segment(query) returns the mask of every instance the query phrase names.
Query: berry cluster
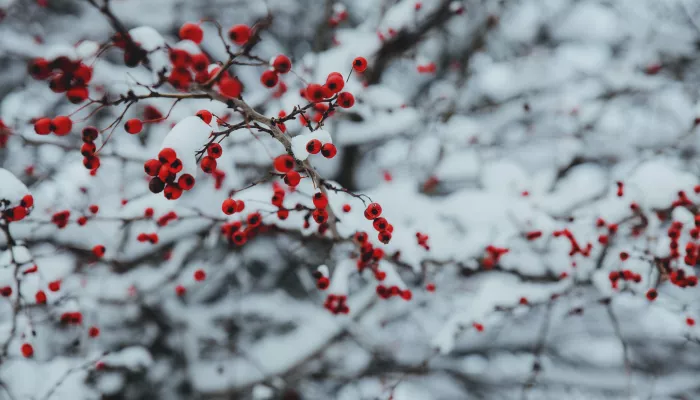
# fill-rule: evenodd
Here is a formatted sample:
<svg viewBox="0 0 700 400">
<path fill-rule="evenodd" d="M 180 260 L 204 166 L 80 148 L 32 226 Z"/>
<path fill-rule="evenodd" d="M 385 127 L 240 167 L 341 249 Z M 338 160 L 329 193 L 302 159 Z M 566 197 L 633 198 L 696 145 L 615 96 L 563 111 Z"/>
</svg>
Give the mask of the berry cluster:
<svg viewBox="0 0 700 400">
<path fill-rule="evenodd" d="M 159 153 L 157 159 L 148 160 L 144 165 L 144 169 L 146 174 L 153 177 L 149 183 L 150 192 L 157 193 L 163 192 L 166 199 L 172 200 L 176 200 L 182 195 L 183 191 L 191 190 L 195 184 L 195 180 L 192 175 L 185 173 L 180 175 L 176 182 L 177 174 L 181 172 L 183 167 L 182 161 L 177 156 L 176 152 L 171 148 L 164 148 Z"/>
<path fill-rule="evenodd" d="M 52 91 L 56 93 L 65 93 L 67 99 L 74 104 L 79 104 L 86 100 L 89 96 L 88 85 L 92 78 L 93 68 L 84 63 L 80 60 L 74 61 L 64 56 L 49 60 L 42 58 L 35 58 L 29 64 L 28 69 L 29 73 L 34 79 L 41 80 L 49 80 L 49 86 Z"/>
<path fill-rule="evenodd" d="M 96 127 L 89 126 L 82 129 L 82 138 L 83 144 L 81 147 L 81 153 L 84 157 L 83 161 L 83 165 L 93 173 L 100 167 L 100 160 L 97 154 L 97 147 L 94 141 L 99 137 L 99 132 Z"/>
<path fill-rule="evenodd" d="M 69 117 L 65 116 L 58 116 L 52 119 L 48 118 L 40 118 L 34 122 L 34 129 L 37 134 L 42 135 L 47 135 L 53 132 L 58 136 L 64 136 L 69 134 L 72 128 L 72 121 Z"/>
<path fill-rule="evenodd" d="M 482 267 L 486 269 L 490 269 L 496 266 L 503 255 L 509 252 L 509 249 L 505 248 L 497 247 L 492 245 L 488 245 L 486 249 L 486 255 L 481 261 Z"/>
<path fill-rule="evenodd" d="M 20 204 L 11 208 L 9 201 L 0 201 L 0 206 L 4 208 L 1 215 L 3 220 L 4 220 L 8 223 L 13 222 L 20 221 L 30 214 L 33 209 L 34 204 L 34 200 L 32 194 L 27 194 L 20 200 Z"/>
</svg>

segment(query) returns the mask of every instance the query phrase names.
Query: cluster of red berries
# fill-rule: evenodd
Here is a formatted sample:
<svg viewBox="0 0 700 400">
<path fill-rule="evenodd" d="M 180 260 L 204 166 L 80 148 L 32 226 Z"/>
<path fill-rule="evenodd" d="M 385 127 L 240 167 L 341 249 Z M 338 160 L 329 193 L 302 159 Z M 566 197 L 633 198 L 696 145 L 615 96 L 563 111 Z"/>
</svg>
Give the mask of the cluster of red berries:
<svg viewBox="0 0 700 400">
<path fill-rule="evenodd" d="M 137 236 L 137 241 L 142 242 L 149 242 L 152 244 L 157 244 L 159 240 L 158 234 L 156 233 L 139 233 Z"/>
<path fill-rule="evenodd" d="M 312 275 L 316 280 L 316 285 L 319 290 L 326 290 L 329 286 L 330 285 L 330 281 L 328 277 L 321 271 L 317 270 L 312 273 Z"/>
<path fill-rule="evenodd" d="M 568 256 L 572 257 L 576 254 L 580 254 L 585 257 L 589 256 L 592 249 L 592 243 L 587 243 L 586 247 L 582 248 L 574 236 L 572 232 L 567 229 L 562 229 L 564 230 L 554 231 L 552 236 L 557 237 L 563 236 L 568 239 L 571 245 L 571 249 Z M 603 244 L 607 244 L 607 236 L 605 236 L 606 243 L 600 242 Z M 616 233 L 617 225 L 613 225 L 615 226 L 615 231 Z M 614 233 L 612 229 L 610 233 Z"/>
<path fill-rule="evenodd" d="M 74 104 L 79 104 L 86 100 L 89 96 L 88 85 L 92 78 L 93 68 L 79 60 L 74 61 L 64 56 L 50 60 L 43 58 L 36 58 L 30 61 L 28 68 L 29 73 L 34 79 L 41 80 L 49 80 L 49 88 L 56 93 L 65 93 L 67 99 Z"/>
<path fill-rule="evenodd" d="M 306 144 L 306 149 L 309 154 L 318 154 L 319 152 L 326 158 L 330 159 L 334 158 L 337 153 L 337 149 L 335 145 L 329 142 L 323 143 L 317 139 L 312 139 Z"/>
<path fill-rule="evenodd" d="M 69 117 L 65 116 L 59 116 L 52 119 L 48 118 L 43 118 L 37 119 L 34 123 L 34 129 L 37 134 L 42 135 L 47 135 L 52 132 L 59 136 L 64 136 L 69 134 L 72 128 L 72 121 Z"/>
<path fill-rule="evenodd" d="M 277 182 L 273 182 L 273 195 L 271 199 L 272 205 L 278 207 L 277 216 L 280 220 L 286 220 L 289 215 L 289 210 L 284 207 L 283 204 L 285 196 L 285 191 Z"/>
<path fill-rule="evenodd" d="M 163 192 L 166 199 L 173 200 L 177 200 L 182 195 L 183 191 L 187 191 L 193 188 L 195 184 L 195 180 L 193 176 L 187 173 L 183 174 L 176 180 L 177 174 L 181 172 L 183 167 L 183 163 L 177 156 L 176 152 L 171 148 L 164 148 L 159 153 L 157 159 L 152 159 L 145 162 L 144 169 L 146 174 L 153 177 L 149 183 L 149 188 L 152 193 L 158 193 Z"/>
<path fill-rule="evenodd" d="M 243 200 L 239 200 L 228 198 L 222 202 L 222 211 L 227 215 L 231 215 L 237 212 L 242 212 L 245 208 L 245 204 Z"/>
<path fill-rule="evenodd" d="M 169 222 L 176 220 L 177 220 L 178 216 L 174 211 L 169 211 L 169 212 L 161 216 L 156 222 L 158 226 L 162 227 L 167 226 Z"/>
<path fill-rule="evenodd" d="M 2 211 L 2 219 L 9 223 L 10 222 L 20 221 L 30 214 L 33 208 L 34 204 L 34 200 L 32 194 L 27 194 L 20 200 L 20 204 L 16 206 L 11 208 L 7 208 Z M 0 204 L 4 204 L 1 201 Z"/>
<path fill-rule="evenodd" d="M 95 141 L 99 135 L 99 131 L 95 127 L 90 126 L 83 128 L 81 137 L 83 142 L 81 149 L 81 153 L 84 157 L 83 164 L 86 168 L 92 171 L 96 171 L 100 165 L 100 159 L 96 153 L 97 149 Z"/>
<path fill-rule="evenodd" d="M 609 279 L 611 283 L 613 289 L 617 289 L 620 281 L 632 281 L 638 283 L 642 281 L 641 275 L 637 273 L 633 273 L 632 271 L 626 269 L 619 271 L 611 271 L 609 274 Z"/>
<path fill-rule="evenodd" d="M 83 318 L 82 313 L 78 312 L 63 312 L 65 313 L 61 314 L 60 319 L 61 323 L 71 325 L 78 325 L 82 324 Z"/>
<path fill-rule="evenodd" d="M 258 233 L 262 233 L 267 231 L 268 227 L 262 223 L 262 217 L 259 212 L 249 213 L 245 219 L 245 228 L 242 221 L 235 221 L 226 223 L 221 226 L 221 232 L 224 237 L 226 237 L 229 242 L 237 246 L 243 246 L 248 240 L 253 238 Z"/>
<path fill-rule="evenodd" d="M 388 299 L 392 297 L 399 296 L 407 301 L 412 299 L 412 292 L 408 289 L 402 290 L 397 286 L 392 286 L 388 287 L 380 284 L 376 288 L 376 292 L 379 297 L 383 299 Z"/>
<path fill-rule="evenodd" d="M 291 187 L 295 187 L 299 184 L 301 179 L 301 175 L 294 169 L 296 164 L 296 163 L 293 157 L 287 154 L 283 154 L 275 158 L 273 162 L 273 166 L 276 170 L 284 175 L 283 179 L 286 184 Z"/>
<path fill-rule="evenodd" d="M 132 41 L 130 35 L 128 38 L 123 36 L 120 31 L 113 36 L 112 42 L 117 47 L 124 50 L 124 62 L 127 67 L 133 68 L 148 60 L 148 52 L 142 48 L 138 42 Z"/>
<path fill-rule="evenodd" d="M 431 74 L 436 72 L 436 65 L 434 62 L 430 62 L 430 63 L 422 65 L 418 65 L 417 68 L 417 72 L 421 74 Z"/>
<path fill-rule="evenodd" d="M 51 222 L 56 225 L 59 229 L 65 228 L 67 225 L 69 221 L 70 215 L 71 214 L 69 210 L 63 210 L 53 214 Z"/>
<path fill-rule="evenodd" d="M 430 250 L 430 247 L 427 242 L 429 238 L 429 236 L 420 232 L 416 232 L 416 236 L 418 244 L 419 245 L 425 249 L 426 251 Z"/>
<path fill-rule="evenodd" d="M 335 314 L 348 314 L 350 310 L 346 302 L 348 297 L 344 295 L 339 295 L 329 294 L 326 299 L 324 303 L 324 307 L 332 313 Z"/>
<path fill-rule="evenodd" d="M 84 215 L 83 215 L 79 217 L 76 221 L 79 226 L 85 226 L 88 221 L 88 217 Z M 89 210 L 93 215 L 98 213 L 99 209 L 98 205 L 93 204 L 89 206 Z"/>
<path fill-rule="evenodd" d="M 374 229 L 378 232 L 378 240 L 384 244 L 388 244 L 392 237 L 393 227 L 385 218 L 381 217 L 382 211 L 382 207 L 377 203 L 370 203 L 367 207 L 364 213 L 365 218 L 373 221 L 373 225 Z"/>
<path fill-rule="evenodd" d="M 276 86 L 279 81 L 279 74 L 284 74 L 288 73 L 291 69 L 292 65 L 291 60 L 285 55 L 279 55 L 271 60 L 269 69 L 264 71 L 261 75 L 260 80 L 263 85 L 268 88 L 272 88 Z"/>
<path fill-rule="evenodd" d="M 334 7 L 333 13 L 328 21 L 329 26 L 333 28 L 337 27 L 341 22 L 346 21 L 348 17 L 348 13 L 345 7 L 339 4 L 338 6 Z"/>
<path fill-rule="evenodd" d="M 683 269 L 679 269 L 672 271 L 669 275 L 669 279 L 673 284 L 682 288 L 689 287 L 693 287 L 697 286 L 698 282 L 697 276 L 692 275 L 688 277 Z"/>
<path fill-rule="evenodd" d="M 355 242 L 359 245 L 360 251 L 360 256 L 357 262 L 358 271 L 362 272 L 366 268 L 371 268 L 373 271 L 377 280 L 382 281 L 386 275 L 384 272 L 378 270 L 377 266 L 379 261 L 384 258 L 385 252 L 380 248 L 376 248 L 369 242 L 367 232 L 356 232 L 354 236 Z"/>
<path fill-rule="evenodd" d="M 321 192 L 317 192 L 313 195 L 312 200 L 315 208 L 312 213 L 312 217 L 316 223 L 320 225 L 325 224 L 328 220 L 329 214 L 327 210 L 328 200 L 327 196 Z"/>
<path fill-rule="evenodd" d="M 173 68 L 167 78 L 169 83 L 178 90 L 186 90 L 194 82 L 202 84 L 210 80 L 214 75 L 209 70 L 210 61 L 206 54 L 202 52 L 194 54 L 192 54 L 181 48 L 169 48 L 169 60 Z"/>
<path fill-rule="evenodd" d="M 690 206 L 694 204 L 690 199 L 689 199 L 684 191 L 680 191 L 677 193 L 678 197 L 672 204 L 672 208 L 687 206 Z"/>
<path fill-rule="evenodd" d="M 505 248 L 497 247 L 492 245 L 488 245 L 486 249 L 486 255 L 481 261 L 482 267 L 486 269 L 490 269 L 496 266 L 500 259 L 503 255 L 509 252 L 509 249 Z"/>
</svg>

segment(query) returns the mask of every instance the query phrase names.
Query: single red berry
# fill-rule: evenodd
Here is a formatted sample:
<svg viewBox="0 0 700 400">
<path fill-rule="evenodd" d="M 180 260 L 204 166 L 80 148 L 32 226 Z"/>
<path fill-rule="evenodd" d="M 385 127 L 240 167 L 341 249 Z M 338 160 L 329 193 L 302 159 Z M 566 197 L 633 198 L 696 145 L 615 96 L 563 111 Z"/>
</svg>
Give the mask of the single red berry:
<svg viewBox="0 0 700 400">
<path fill-rule="evenodd" d="M 235 213 L 236 211 L 236 201 L 232 199 L 228 199 L 224 200 L 222 204 L 222 211 L 227 215 L 231 215 Z"/>
<path fill-rule="evenodd" d="M 89 337 L 94 338 L 98 336 L 99 336 L 100 330 L 96 326 L 92 326 L 88 329 L 88 333 Z"/>
<path fill-rule="evenodd" d="M 267 70 L 262 73 L 262 74 L 260 78 L 261 83 L 265 86 L 269 88 L 272 88 L 277 85 L 278 81 L 278 76 L 276 72 L 272 70 Z"/>
<path fill-rule="evenodd" d="M 316 154 L 320 152 L 322 147 L 322 143 L 317 139 L 312 139 L 307 143 L 306 148 L 307 152 L 311 154 Z"/>
<path fill-rule="evenodd" d="M 54 129 L 53 130 L 56 135 L 63 136 L 69 134 L 72 128 L 72 121 L 69 117 L 65 116 L 57 116 L 50 122 Z"/>
<path fill-rule="evenodd" d="M 301 178 L 300 174 L 296 171 L 292 170 L 293 171 L 290 171 L 285 175 L 284 180 L 286 184 L 292 187 L 296 187 L 300 182 Z"/>
<path fill-rule="evenodd" d="M 61 286 L 61 282 L 62 281 L 59 280 L 55 281 L 49 282 L 48 287 L 49 290 L 53 292 L 56 292 L 60 290 Z"/>
<path fill-rule="evenodd" d="M 82 129 L 82 138 L 83 142 L 88 143 L 90 143 L 94 141 L 98 136 L 99 135 L 99 131 L 95 127 L 89 126 Z"/>
<path fill-rule="evenodd" d="M 206 156 L 202 158 L 201 163 L 200 165 L 202 170 L 206 173 L 210 173 L 214 171 L 217 167 L 217 163 L 216 159 L 210 156 Z"/>
<path fill-rule="evenodd" d="M 197 112 L 196 115 L 197 116 L 203 120 L 206 124 L 210 124 L 213 116 L 212 117 L 212 113 L 207 110 L 201 110 Z"/>
<path fill-rule="evenodd" d="M 236 212 L 240 212 L 244 211 L 245 207 L 245 202 L 242 200 L 236 200 Z"/>
<path fill-rule="evenodd" d="M 197 281 L 202 281 L 206 278 L 206 274 L 204 270 L 200 269 L 199 269 L 194 272 L 194 279 Z"/>
<path fill-rule="evenodd" d="M 231 41 L 238 45 L 242 45 L 246 43 L 250 36 L 250 28 L 246 25 L 241 24 L 232 26 L 228 33 L 229 37 Z"/>
<path fill-rule="evenodd" d="M 313 196 L 313 202 L 315 207 L 321 209 L 325 208 L 328 204 L 328 199 L 326 195 L 324 193 L 320 192 L 316 192 Z"/>
<path fill-rule="evenodd" d="M 186 293 L 186 289 L 185 287 L 181 285 L 177 285 L 175 288 L 175 291 L 178 296 L 182 296 Z"/>
<path fill-rule="evenodd" d="M 288 154 L 284 154 L 279 156 L 274 159 L 273 164 L 274 168 L 281 173 L 285 173 L 289 172 L 294 168 L 295 164 L 294 158 Z"/>
<path fill-rule="evenodd" d="M 324 88 L 318 84 L 313 83 L 308 85 L 305 93 L 308 100 L 313 102 L 317 102 L 321 101 L 325 98 L 324 94 Z"/>
<path fill-rule="evenodd" d="M 93 156 L 95 155 L 96 150 L 96 146 L 93 142 L 88 142 L 83 144 L 81 147 L 81 153 L 84 157 Z"/>
<path fill-rule="evenodd" d="M 100 164 L 100 159 L 96 156 L 88 156 L 83 158 L 83 164 L 87 170 L 95 170 L 99 168 Z"/>
<path fill-rule="evenodd" d="M 343 212 L 347 213 L 351 211 L 352 208 L 351 207 L 349 204 L 344 204 L 342 208 Z"/>
<path fill-rule="evenodd" d="M 180 39 L 185 40 L 190 40 L 198 44 L 200 44 L 203 39 L 203 32 L 201 28 L 198 24 L 190 23 L 186 23 L 179 29 L 179 35 Z"/>
<path fill-rule="evenodd" d="M 192 175 L 188 174 L 182 174 L 178 180 L 177 184 L 179 188 L 186 191 L 190 190 L 194 187 L 195 183 L 195 179 Z"/>
<path fill-rule="evenodd" d="M 321 152 L 324 157 L 330 159 L 334 157 L 337 153 L 337 148 L 331 143 L 327 143 L 322 146 Z"/>
<path fill-rule="evenodd" d="M 272 68 L 279 73 L 284 74 L 290 71 L 292 64 L 290 59 L 286 55 L 282 55 L 282 54 L 275 57 L 272 62 Z"/>
<path fill-rule="evenodd" d="M 176 200 L 180 198 L 183 192 L 183 191 L 178 185 L 174 184 L 167 184 L 163 191 L 164 195 L 165 198 L 169 200 Z"/>
<path fill-rule="evenodd" d="M 653 301 L 658 297 L 658 293 L 656 289 L 652 288 L 651 288 L 647 291 L 646 296 L 649 301 Z"/>
<path fill-rule="evenodd" d="M 355 101 L 354 96 L 349 92 L 342 92 L 338 94 L 337 104 L 341 107 L 344 108 L 350 108 L 354 105 Z"/>
<path fill-rule="evenodd" d="M 158 160 L 163 164 L 169 164 L 173 162 L 177 157 L 177 155 L 174 149 L 170 148 L 164 148 L 159 152 L 158 156 Z"/>
<path fill-rule="evenodd" d="M 238 98 L 241 94 L 243 88 L 241 82 L 236 78 L 222 77 L 219 82 L 219 89 L 222 94 L 230 98 Z"/>
<path fill-rule="evenodd" d="M 434 292 L 436 287 L 434 283 L 429 283 L 427 284 L 426 285 L 426 290 L 429 292 Z"/>
<path fill-rule="evenodd" d="M 217 143 L 211 143 L 207 148 L 207 154 L 211 157 L 215 158 L 216 159 L 220 157 L 222 155 L 223 151 L 221 145 Z"/>
<path fill-rule="evenodd" d="M 321 224 L 325 223 L 328 219 L 328 212 L 324 209 L 315 209 L 312 214 L 313 219 L 319 224 Z"/>
<path fill-rule="evenodd" d="M 689 317 L 687 317 L 686 320 L 686 324 L 689 326 L 694 326 L 695 324 L 695 320 L 693 318 Z"/>
<path fill-rule="evenodd" d="M 359 73 L 364 72 L 367 68 L 367 64 L 368 66 L 367 60 L 363 57 L 356 57 L 353 61 L 352 65 L 354 70 Z"/>
<path fill-rule="evenodd" d="M 40 290 L 36 292 L 35 296 L 35 300 L 37 304 L 46 304 L 47 300 L 47 298 L 46 293 L 42 290 Z"/>
<path fill-rule="evenodd" d="M 93 204 L 89 206 L 90 213 L 97 214 L 99 210 L 99 206 L 95 204 Z"/>
<path fill-rule="evenodd" d="M 283 209 L 281 209 L 277 211 L 277 215 L 280 220 L 285 220 L 288 218 L 289 214 L 289 210 Z"/>
<path fill-rule="evenodd" d="M 343 88 L 345 83 L 343 77 L 338 73 L 332 74 L 328 76 L 325 86 L 334 94 L 340 92 Z"/>
<path fill-rule="evenodd" d="M 124 127 L 127 132 L 131 134 L 137 134 L 141 132 L 143 125 L 141 120 L 135 118 L 129 120 L 125 123 Z"/>
<path fill-rule="evenodd" d="M 21 351 L 22 355 L 26 358 L 30 358 L 33 356 L 34 352 L 32 345 L 28 343 L 24 343 L 21 347 Z"/>
<path fill-rule="evenodd" d="M 93 247 L 92 251 L 95 256 L 99 258 L 103 257 L 105 253 L 106 249 L 104 245 L 97 245 Z"/>
<path fill-rule="evenodd" d="M 385 244 L 388 244 L 390 241 L 392 237 L 392 234 L 388 231 L 387 230 L 379 232 L 378 237 L 379 241 Z"/>
<path fill-rule="evenodd" d="M 66 96 L 71 103 L 76 104 L 80 104 L 88 98 L 89 95 L 88 88 L 81 86 L 77 87 L 73 87 L 67 91 Z"/>
<path fill-rule="evenodd" d="M 382 207 L 377 203 L 372 203 L 367 206 L 367 207 L 365 211 L 365 217 L 369 220 L 373 220 L 376 218 L 380 217 L 382 212 Z"/>
</svg>

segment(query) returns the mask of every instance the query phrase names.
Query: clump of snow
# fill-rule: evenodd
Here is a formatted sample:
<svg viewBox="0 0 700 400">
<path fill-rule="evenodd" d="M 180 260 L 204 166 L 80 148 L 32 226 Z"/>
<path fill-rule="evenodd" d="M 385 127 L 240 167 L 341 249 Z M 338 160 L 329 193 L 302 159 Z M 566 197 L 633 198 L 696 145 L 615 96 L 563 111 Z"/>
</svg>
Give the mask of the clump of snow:
<svg viewBox="0 0 700 400">
<path fill-rule="evenodd" d="M 9 201 L 13 205 L 18 204 L 25 195 L 30 194 L 29 189 L 12 173 L 4 168 L 0 168 L 0 201 L 3 200 Z"/>
</svg>

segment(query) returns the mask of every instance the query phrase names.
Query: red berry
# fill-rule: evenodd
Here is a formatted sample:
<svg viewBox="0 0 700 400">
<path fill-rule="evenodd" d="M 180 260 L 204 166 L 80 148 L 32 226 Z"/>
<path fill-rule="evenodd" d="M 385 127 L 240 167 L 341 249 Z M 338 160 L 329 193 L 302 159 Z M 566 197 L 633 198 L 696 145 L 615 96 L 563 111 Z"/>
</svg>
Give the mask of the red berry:
<svg viewBox="0 0 700 400">
<path fill-rule="evenodd" d="M 647 291 L 646 296 L 649 301 L 654 301 L 658 296 L 658 292 L 653 288 L 652 288 Z"/>
<path fill-rule="evenodd" d="M 324 207 L 325 209 L 328 204 L 328 200 L 327 196 L 323 193 L 322 192 L 318 192 L 314 194 L 313 199 L 314 206 L 319 209 L 323 209 Z"/>
<path fill-rule="evenodd" d="M 354 105 L 355 101 L 354 96 L 349 92 L 342 92 L 338 94 L 337 104 L 341 107 L 344 108 L 350 108 Z"/>
<path fill-rule="evenodd" d="M 103 257 L 105 253 L 106 249 L 104 245 L 97 245 L 93 247 L 92 251 L 95 256 L 99 258 Z"/>
<path fill-rule="evenodd" d="M 325 97 L 324 89 L 321 85 L 317 84 L 311 84 L 307 86 L 305 94 L 306 94 L 306 97 L 309 101 L 316 102 L 322 101 Z"/>
<path fill-rule="evenodd" d="M 215 158 L 215 159 L 220 157 L 222 155 L 223 151 L 221 145 L 217 143 L 211 143 L 207 148 L 207 154 L 211 157 Z"/>
<path fill-rule="evenodd" d="M 272 68 L 279 73 L 284 74 L 290 71 L 292 65 L 290 59 L 285 55 L 277 55 L 272 62 Z"/>
<path fill-rule="evenodd" d="M 97 149 L 95 144 L 91 142 L 86 142 L 88 143 L 83 143 L 83 144 L 80 151 L 82 155 L 86 157 L 90 156 L 94 156 Z"/>
<path fill-rule="evenodd" d="M 273 164 L 274 168 L 281 173 L 286 173 L 292 170 L 295 165 L 295 161 L 293 157 L 287 154 L 282 154 L 274 159 Z"/>
<path fill-rule="evenodd" d="M 99 328 L 95 327 L 96 326 L 91 326 L 88 331 L 88 333 L 89 337 L 94 338 L 98 336 L 99 336 L 100 331 Z"/>
<path fill-rule="evenodd" d="M 54 129 L 53 130 L 56 135 L 62 136 L 66 135 L 71 132 L 72 126 L 72 122 L 70 118 L 65 116 L 59 116 L 52 119 L 51 123 Z"/>
<path fill-rule="evenodd" d="M 22 355 L 26 358 L 29 358 L 33 356 L 34 352 L 32 345 L 28 343 L 24 343 L 21 347 L 21 351 Z"/>
<path fill-rule="evenodd" d="M 194 279 L 197 281 L 202 281 L 206 278 L 206 274 L 204 270 L 200 269 L 199 269 L 194 272 Z"/>
<path fill-rule="evenodd" d="M 367 60 L 363 57 L 356 57 L 353 61 L 352 65 L 354 70 L 360 73 L 365 71 L 367 67 Z"/>
<path fill-rule="evenodd" d="M 327 158 L 331 159 L 332 158 L 337 154 L 337 150 L 335 146 L 331 143 L 327 143 L 322 146 L 321 152 L 324 157 Z"/>
<path fill-rule="evenodd" d="M 88 143 L 90 143 L 94 141 L 98 136 L 99 135 L 99 131 L 95 127 L 89 126 L 82 129 L 82 138 L 83 142 Z"/>
<path fill-rule="evenodd" d="M 182 296 L 186 293 L 186 289 L 185 287 L 181 285 L 177 285 L 175 288 L 176 293 L 178 296 Z"/>
<path fill-rule="evenodd" d="M 48 289 L 53 292 L 56 292 L 60 290 L 61 286 L 61 281 L 59 280 L 55 281 L 53 281 L 48 284 Z"/>
<path fill-rule="evenodd" d="M 200 44 L 203 39 L 203 32 L 201 28 L 198 24 L 190 23 L 186 23 L 179 29 L 179 35 L 180 39 L 185 40 L 190 40 L 198 44 Z"/>
<path fill-rule="evenodd" d="M 137 119 L 130 119 L 125 123 L 124 127 L 127 132 L 131 134 L 137 134 L 141 132 L 143 125 L 141 120 Z"/>
<path fill-rule="evenodd" d="M 278 82 L 278 76 L 276 72 L 272 70 L 267 70 L 262 73 L 262 74 L 260 78 L 261 83 L 265 86 L 269 88 L 273 88 Z"/>
<path fill-rule="evenodd" d="M 196 115 L 197 116 L 203 120 L 206 124 L 210 124 L 212 119 L 212 113 L 207 110 L 201 110 L 197 112 Z"/>
<path fill-rule="evenodd" d="M 99 168 L 100 164 L 100 160 L 98 157 L 94 156 L 88 156 L 83 159 L 83 164 L 87 170 L 95 170 Z"/>
<path fill-rule="evenodd" d="M 67 91 L 66 96 L 71 103 L 76 104 L 80 104 L 88 98 L 89 93 L 86 87 L 79 86 L 72 88 Z"/>
<path fill-rule="evenodd" d="M 200 165 L 202 170 L 206 173 L 210 173 L 214 171 L 217 167 L 217 163 L 216 159 L 210 156 L 206 156 L 202 158 L 201 163 Z"/>
<path fill-rule="evenodd" d="M 342 208 L 343 212 L 347 213 L 351 211 L 351 206 L 348 204 L 344 204 Z"/>
<path fill-rule="evenodd" d="M 164 148 L 159 152 L 158 156 L 158 160 L 163 164 L 169 164 L 176 160 L 177 156 L 175 151 L 171 148 Z"/>
<path fill-rule="evenodd" d="M 385 244 L 388 244 L 390 241 L 392 237 L 392 234 L 388 231 L 387 230 L 379 232 L 378 237 L 379 241 Z"/>
<path fill-rule="evenodd" d="M 382 207 L 377 203 L 372 203 L 367 206 L 367 207 L 364 214 L 367 219 L 372 220 L 381 216 L 382 211 Z"/>
<path fill-rule="evenodd" d="M 246 25 L 241 24 L 232 26 L 228 33 L 229 37 L 231 41 L 238 45 L 242 45 L 246 43 L 250 36 L 250 28 Z"/>
<path fill-rule="evenodd" d="M 280 220 L 285 220 L 287 219 L 289 215 L 289 211 L 285 209 L 281 209 L 277 211 L 277 215 Z"/>
<path fill-rule="evenodd" d="M 37 304 L 46 304 L 47 300 L 47 298 L 46 293 L 42 290 L 40 290 L 36 292 L 35 296 L 35 300 Z"/>
<path fill-rule="evenodd" d="M 316 154 L 320 152 L 322 147 L 322 143 L 317 139 L 312 139 L 307 143 L 306 148 L 307 152 L 311 154 Z"/>
<path fill-rule="evenodd" d="M 20 205 L 26 208 L 28 208 L 33 207 L 34 203 L 34 200 L 32 195 L 30 194 L 26 195 L 25 195 L 20 202 Z"/>
<path fill-rule="evenodd" d="M 296 171 L 292 170 L 293 171 L 290 171 L 285 175 L 284 180 L 286 184 L 292 187 L 296 187 L 300 182 L 301 178 L 300 174 Z"/>
<path fill-rule="evenodd" d="M 339 92 L 343 89 L 344 85 L 344 80 L 341 74 L 330 74 L 327 79 L 325 86 L 334 94 Z"/>
<path fill-rule="evenodd" d="M 195 183 L 195 179 L 192 175 L 188 174 L 182 174 L 178 180 L 177 184 L 180 189 L 187 191 L 192 189 Z"/>
<path fill-rule="evenodd" d="M 219 82 L 219 88 L 221 93 L 226 96 L 232 98 L 238 98 L 242 91 L 243 87 L 239 80 L 235 78 L 222 77 Z"/>
<path fill-rule="evenodd" d="M 232 199 L 228 199 L 224 200 L 222 204 L 222 211 L 227 215 L 231 215 L 235 213 L 236 211 L 236 201 Z"/>
<path fill-rule="evenodd" d="M 172 184 L 168 184 L 164 189 L 163 194 L 164 192 L 164 197 L 169 200 L 176 200 L 180 198 L 183 192 L 183 191 L 178 185 Z"/>
</svg>

